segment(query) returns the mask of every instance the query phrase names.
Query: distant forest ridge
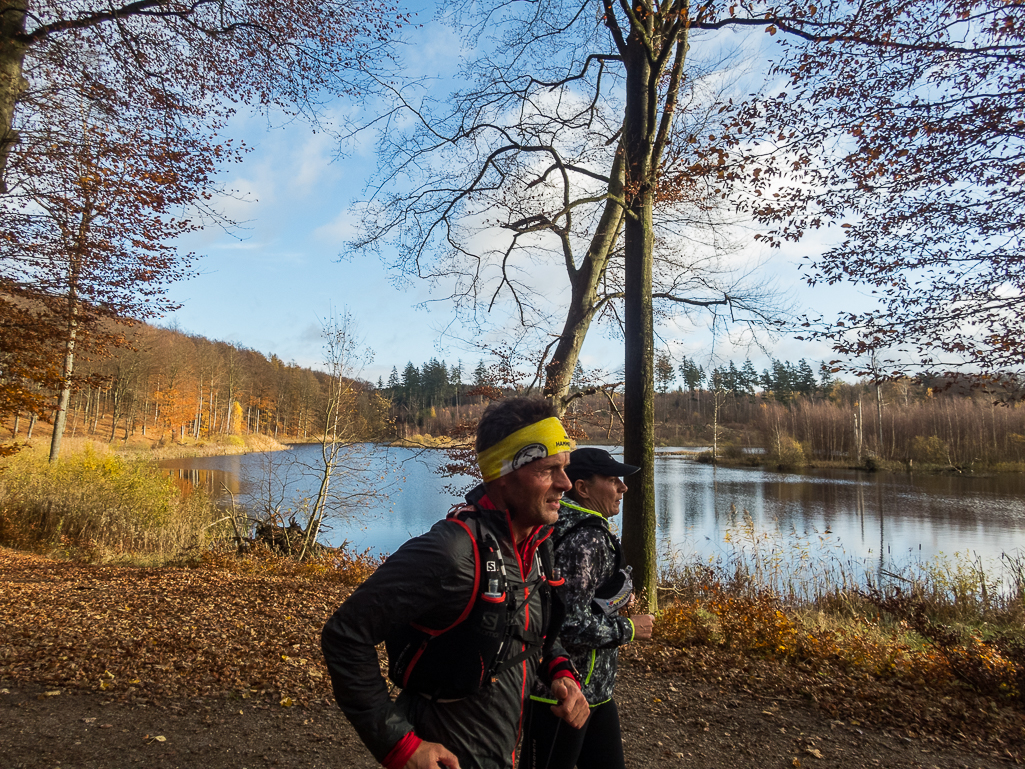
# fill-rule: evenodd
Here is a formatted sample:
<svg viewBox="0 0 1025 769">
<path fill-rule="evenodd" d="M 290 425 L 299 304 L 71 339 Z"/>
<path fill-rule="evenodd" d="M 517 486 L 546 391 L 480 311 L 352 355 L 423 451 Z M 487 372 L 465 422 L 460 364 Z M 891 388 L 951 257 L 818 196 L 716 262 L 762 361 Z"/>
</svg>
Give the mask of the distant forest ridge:
<svg viewBox="0 0 1025 769">
<path fill-rule="evenodd" d="M 725 451 L 797 442 L 808 459 L 879 457 L 904 462 L 915 459 L 953 466 L 1025 461 L 1025 420 L 1020 382 L 1002 381 L 987 389 L 948 379 L 844 382 L 827 366 L 776 361 L 759 373 L 750 361 L 725 363 L 707 370 L 689 357 L 676 363 L 663 353 L 656 360 L 656 440 L 664 445 L 720 445 Z M 127 441 L 137 435 L 180 441 L 235 434 L 267 435 L 282 440 L 310 440 L 323 433 L 331 375 L 236 345 L 140 323 L 127 330 L 127 345 L 80 363 L 67 426 L 68 436 Z M 433 358 L 418 366 L 411 362 L 374 383 L 352 376 L 352 407 L 369 439 L 433 435 L 463 435 L 495 392 L 514 393 L 520 388 L 496 378 L 499 367 L 479 362 L 471 370 Z M 614 443 L 621 440 L 621 394 L 615 386 L 589 394 L 599 383 L 578 365 L 572 388 L 581 394 L 565 417 L 580 440 Z M 37 420 L 52 421 L 52 414 L 20 414 L 6 424 L 14 438 L 31 434 Z"/>
<path fill-rule="evenodd" d="M 750 361 L 725 363 L 707 370 L 690 358 L 676 364 L 664 353 L 656 359 L 655 432 L 658 445 L 716 448 L 719 456 L 729 459 L 754 458 L 783 466 L 834 464 L 872 468 L 887 463 L 945 468 L 1022 470 L 1025 466 L 1025 389 L 1021 380 L 1003 379 L 981 388 L 975 378 L 867 379 L 850 382 L 835 377 L 832 368 L 820 364 L 817 374 L 805 359 L 796 363 L 774 361 L 759 374 Z M 466 420 L 482 409 L 482 391 L 499 385 L 482 363 L 467 377 L 459 365 L 450 367 L 435 358 L 418 368 L 410 361 L 400 373 L 395 367 L 386 382 L 377 382 L 378 392 L 389 401 L 394 429 L 404 436 L 419 433 L 435 436 L 464 432 Z M 579 440 L 616 444 L 622 442 L 622 397 L 618 388 L 587 394 L 597 384 L 578 366 L 573 389 L 583 394 L 571 405 L 564 419 Z M 764 455 L 747 453 L 752 449 L 763 449 Z"/>
</svg>

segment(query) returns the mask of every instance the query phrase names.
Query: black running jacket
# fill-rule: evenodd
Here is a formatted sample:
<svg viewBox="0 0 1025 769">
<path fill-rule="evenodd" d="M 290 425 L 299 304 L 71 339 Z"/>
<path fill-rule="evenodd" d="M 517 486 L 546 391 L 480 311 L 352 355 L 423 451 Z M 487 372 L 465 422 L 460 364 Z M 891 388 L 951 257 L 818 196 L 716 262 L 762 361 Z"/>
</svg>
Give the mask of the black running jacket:
<svg viewBox="0 0 1025 769">
<path fill-rule="evenodd" d="M 525 700 L 539 671 L 546 682 L 572 669 L 566 653 L 559 643 L 552 644 L 546 659 L 541 661 L 541 650 L 504 672 L 474 695 L 453 701 L 434 701 L 405 689 L 393 702 L 381 670 L 376 646 L 409 623 L 434 629 L 448 628 L 458 619 L 472 599 L 476 572 L 473 541 L 464 527 L 450 520 L 441 520 L 425 534 L 407 541 L 358 587 L 327 622 L 322 633 L 322 646 L 337 702 L 375 758 L 390 769 L 402 768 L 422 739 L 440 743 L 457 755 L 462 769 L 504 769 L 513 767 Z M 466 498 L 482 511 L 481 521 L 500 542 L 508 587 L 516 597 L 529 597 L 515 618 L 526 629 L 537 631 L 542 615 L 541 584 L 545 577 L 534 554 L 538 547 L 549 547 L 550 526 L 539 527 L 519 549 L 514 547 L 507 513 L 495 509 L 479 487 Z"/>
</svg>

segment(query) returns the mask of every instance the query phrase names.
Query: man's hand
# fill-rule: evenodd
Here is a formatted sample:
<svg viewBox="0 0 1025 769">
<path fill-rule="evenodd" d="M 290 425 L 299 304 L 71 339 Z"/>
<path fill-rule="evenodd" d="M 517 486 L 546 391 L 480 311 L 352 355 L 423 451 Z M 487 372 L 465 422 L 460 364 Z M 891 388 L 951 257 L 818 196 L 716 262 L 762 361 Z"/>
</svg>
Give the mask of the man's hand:
<svg viewBox="0 0 1025 769">
<path fill-rule="evenodd" d="M 459 762 L 455 755 L 439 743 L 422 741 L 405 765 L 405 769 L 436 769 L 440 766 L 452 769 L 459 769 Z"/>
<path fill-rule="evenodd" d="M 647 614 L 641 615 L 631 615 L 629 618 L 634 626 L 634 640 L 647 640 L 651 638 L 653 629 L 654 615 Z"/>
<path fill-rule="evenodd" d="M 590 712 L 588 704 L 581 692 L 575 680 L 569 677 L 560 677 L 553 682 L 551 689 L 559 704 L 551 706 L 553 713 L 574 728 L 579 730 L 586 722 Z"/>
</svg>

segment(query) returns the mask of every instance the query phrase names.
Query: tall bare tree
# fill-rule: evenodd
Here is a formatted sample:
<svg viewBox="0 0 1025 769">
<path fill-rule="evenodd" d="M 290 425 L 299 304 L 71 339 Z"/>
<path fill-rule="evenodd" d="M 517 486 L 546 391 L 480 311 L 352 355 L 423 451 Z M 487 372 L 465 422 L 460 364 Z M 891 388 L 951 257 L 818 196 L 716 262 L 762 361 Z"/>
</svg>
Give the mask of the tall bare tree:
<svg viewBox="0 0 1025 769">
<path fill-rule="evenodd" d="M 859 201 L 874 212 L 874 152 L 902 164 L 901 138 L 930 135 L 934 122 L 919 106 L 937 96 L 930 116 L 942 110 L 943 96 L 921 89 L 906 105 L 907 124 L 871 122 L 899 84 L 888 78 L 887 62 L 912 50 L 940 57 L 948 72 L 986 60 L 987 40 L 974 34 L 964 46 L 953 42 L 962 32 L 972 32 L 977 8 L 996 37 L 1018 35 L 1017 6 L 924 0 L 898 6 L 883 0 L 869 2 L 691 4 L 685 1 L 545 0 L 518 8 L 501 2 L 452 6 L 451 16 L 474 53 L 463 69 L 467 85 L 442 106 L 403 94 L 396 110 L 413 112 L 414 131 L 403 132 L 390 112 L 382 147 L 386 170 L 375 195 L 366 246 L 394 234 L 402 249 L 398 268 L 448 285 L 450 295 L 475 317 L 507 295 L 524 327 L 552 334 L 544 359 L 548 393 L 559 397 L 575 366 L 573 355 L 597 311 L 609 312 L 621 323 L 625 344 L 625 460 L 644 468 L 625 499 L 623 544 L 644 588 L 654 597 L 653 370 L 654 315 L 659 302 L 719 306 L 758 320 L 757 309 L 730 287 L 714 284 L 690 295 L 673 281 L 695 273 L 657 268 L 662 242 L 693 258 L 702 233 L 723 231 L 695 225 L 723 222 L 721 199 L 764 222 L 784 222 L 778 234 L 762 233 L 771 241 L 819 225 L 830 203 Z M 702 101 L 702 70 L 692 54 L 716 29 L 761 31 L 786 44 L 782 52 L 765 52 L 771 77 L 788 72 L 796 87 L 791 94 L 770 90 L 744 112 L 714 87 Z M 816 210 L 814 178 L 800 176 L 821 157 L 844 157 L 842 141 L 863 134 L 855 176 L 844 186 L 844 163 L 829 165 L 849 199 L 833 197 Z M 568 290 L 554 299 L 569 308 L 557 333 L 544 304 L 530 291 L 532 278 L 551 292 L 553 274 L 543 268 L 546 255 L 562 263 L 569 278 Z M 970 99 L 953 122 L 970 126 Z M 863 260 L 868 276 L 872 255 L 847 253 Z M 918 82 L 929 83 L 930 68 L 919 69 Z M 993 51 L 992 62 L 1016 50 Z M 831 63 L 837 63 L 842 79 L 836 84 Z M 894 140 L 877 151 L 874 140 Z M 867 65 L 866 50 L 879 56 Z M 915 162 L 924 162 L 928 141 Z M 869 122 L 850 122 L 855 113 Z M 877 76 L 862 82 L 865 70 Z"/>
<path fill-rule="evenodd" d="M 655 312 L 670 317 L 699 310 L 717 312 L 743 323 L 764 323 L 773 315 L 769 294 L 729 266 L 733 218 L 714 183 L 673 173 L 673 184 L 659 188 L 658 179 L 691 164 L 689 137 L 718 131 L 721 88 L 709 74 L 718 62 L 685 70 L 691 20 L 686 3 L 659 6 L 544 0 L 517 14 L 501 4 L 452 5 L 450 20 L 480 46 L 463 68 L 467 87 L 442 104 L 401 97 L 396 109 L 413 114 L 413 128 L 405 131 L 390 115 L 382 122 L 381 156 L 386 167 L 364 216 L 368 228 L 356 247 L 375 247 L 390 240 L 399 246 L 397 271 L 441 284 L 464 318 L 479 324 L 505 300 L 513 322 L 496 324 L 508 334 L 514 324 L 536 354 L 536 383 L 564 407 L 571 400 L 570 385 L 585 336 L 596 319 L 607 319 L 626 340 L 626 460 L 644 467 L 628 498 L 623 542 L 642 582 L 654 599 L 654 553 L 652 357 Z"/>
</svg>

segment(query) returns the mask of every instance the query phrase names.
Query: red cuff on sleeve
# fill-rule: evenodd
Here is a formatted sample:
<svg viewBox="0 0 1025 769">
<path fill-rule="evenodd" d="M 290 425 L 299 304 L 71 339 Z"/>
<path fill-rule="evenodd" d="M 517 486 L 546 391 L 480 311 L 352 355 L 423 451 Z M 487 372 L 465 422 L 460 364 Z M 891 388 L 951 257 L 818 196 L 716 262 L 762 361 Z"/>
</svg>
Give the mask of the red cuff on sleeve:
<svg viewBox="0 0 1025 769">
<path fill-rule="evenodd" d="M 559 657 L 554 659 L 549 663 L 547 671 L 551 682 L 562 677 L 569 677 L 576 681 L 578 688 L 582 689 L 582 684 L 570 660 L 564 657 Z"/>
<path fill-rule="evenodd" d="M 553 681 L 560 678 L 568 677 L 574 680 L 580 689 L 580 682 L 577 678 L 572 671 L 566 670 L 562 670 L 553 675 Z"/>
<path fill-rule="evenodd" d="M 386 769 L 402 769 L 409 760 L 412 755 L 422 742 L 421 738 L 415 735 L 414 731 L 410 731 L 398 742 L 394 746 L 385 757 L 382 763 Z"/>
</svg>

